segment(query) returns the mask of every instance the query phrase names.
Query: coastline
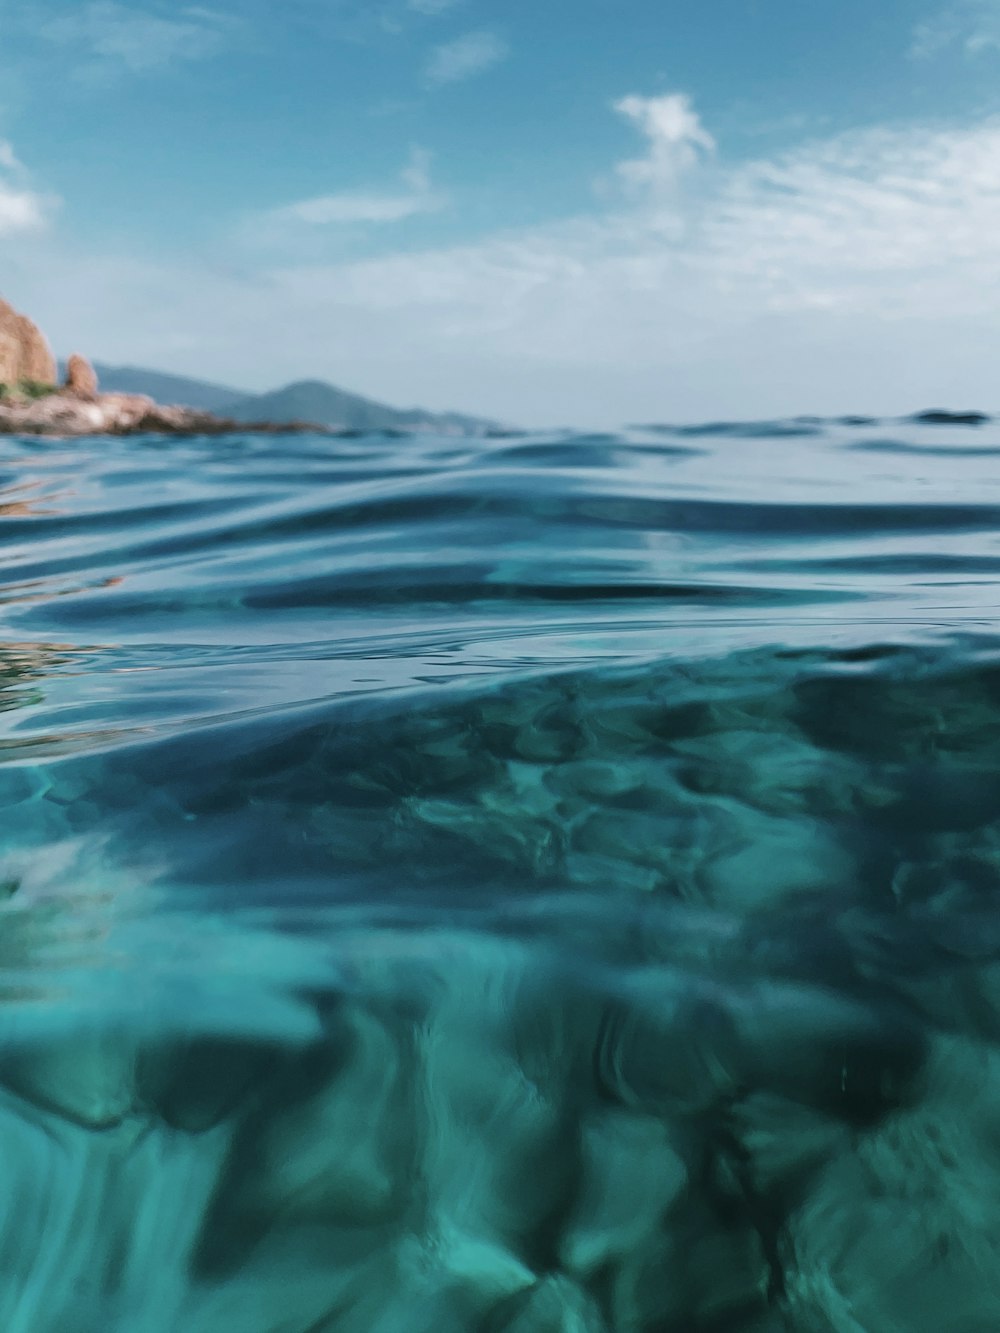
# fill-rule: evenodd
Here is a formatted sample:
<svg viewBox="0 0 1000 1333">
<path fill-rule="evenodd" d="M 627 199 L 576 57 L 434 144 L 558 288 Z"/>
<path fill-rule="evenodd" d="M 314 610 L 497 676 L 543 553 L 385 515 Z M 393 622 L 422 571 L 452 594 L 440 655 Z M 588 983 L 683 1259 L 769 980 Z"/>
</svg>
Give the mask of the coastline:
<svg viewBox="0 0 1000 1333">
<path fill-rule="evenodd" d="M 96 394 L 86 399 L 57 391 L 43 397 L 0 400 L 0 435 L 25 435 L 56 438 L 76 438 L 101 435 L 123 436 L 141 434 L 204 434 L 267 433 L 286 434 L 306 432 L 329 433 L 328 428 L 308 422 L 242 422 L 209 412 L 177 405 L 163 405 L 144 395 L 114 393 Z"/>
</svg>

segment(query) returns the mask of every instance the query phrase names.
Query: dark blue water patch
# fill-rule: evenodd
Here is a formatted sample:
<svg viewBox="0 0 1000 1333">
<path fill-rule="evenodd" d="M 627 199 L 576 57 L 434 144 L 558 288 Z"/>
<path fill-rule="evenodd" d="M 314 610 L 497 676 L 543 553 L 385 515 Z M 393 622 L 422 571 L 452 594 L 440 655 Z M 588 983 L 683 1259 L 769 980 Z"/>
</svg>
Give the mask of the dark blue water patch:
<svg viewBox="0 0 1000 1333">
<path fill-rule="evenodd" d="M 875 439 L 859 441 L 846 446 L 855 450 L 868 453 L 878 453 L 916 457 L 990 457 L 1000 455 L 1000 445 L 994 446 L 985 445 L 973 446 L 951 443 L 944 445 L 934 445 L 889 439 Z"/>
<path fill-rule="evenodd" d="M 942 426 L 961 425 L 974 427 L 984 425 L 993 419 L 990 415 L 979 411 L 960 412 L 937 409 L 930 409 L 918 413 L 907 419 L 913 423 L 919 425 Z"/>
<path fill-rule="evenodd" d="M 651 423 L 636 423 L 631 426 L 630 430 L 658 437 L 657 449 L 663 451 L 666 456 L 683 457 L 692 456 L 705 451 L 700 447 L 681 443 L 666 444 L 659 441 L 683 434 L 686 428 L 680 426 L 653 422 Z"/>
<path fill-rule="evenodd" d="M 922 550 L 904 554 L 871 553 L 854 556 L 831 556 L 796 559 L 749 559 L 746 568 L 756 571 L 796 573 L 800 575 L 835 574 L 856 574 L 871 579 L 881 576 L 921 576 L 929 581 L 944 575 L 994 576 L 1000 573 L 1000 555 L 973 554 L 953 554 Z"/>
<path fill-rule="evenodd" d="M 473 440 L 306 437 L 5 443 L 0 631 L 0 1119 L 5 1158 L 0 1324 L 13 1332 L 466 1333 L 771 1333 L 839 1328 L 978 1333 L 1000 1319 L 995 1281 L 996 1116 L 1000 1098 L 1000 663 L 994 605 L 1000 486 L 984 450 L 924 449 L 918 426 L 896 430 L 904 455 L 855 448 L 859 423 L 814 420 L 695 433 Z"/>
<path fill-rule="evenodd" d="M 614 468 L 618 462 L 632 458 L 637 462 L 648 455 L 648 447 L 641 452 L 633 449 L 618 436 L 589 436 L 576 439 L 519 443 L 503 450 L 503 461 L 512 464 L 547 466 L 559 468 Z M 699 451 L 684 446 L 659 444 L 655 447 L 657 456 L 666 459 L 691 457 Z M 637 427 L 635 429 L 657 433 L 657 427 Z"/>
<path fill-rule="evenodd" d="M 297 579 L 287 584 L 271 579 L 266 585 L 245 587 L 237 593 L 205 588 L 195 596 L 171 596 L 153 592 L 105 599 L 102 590 L 75 589 L 66 592 L 62 605 L 48 604 L 43 615 L 49 624 L 65 632 L 84 625 L 92 631 L 112 632 L 119 626 L 148 634 L 156 623 L 194 613 L 204 619 L 247 620 L 263 612 L 279 615 L 300 611 L 358 611 L 375 616 L 401 607 L 431 614 L 459 606 L 472 613 L 488 614 L 492 606 L 512 606 L 524 615 L 533 604 L 572 608 L 616 606 L 621 613 L 626 606 L 770 607 L 863 601 L 866 594 L 847 588 L 807 590 L 703 581 L 674 583 L 578 582 L 538 584 L 501 581 L 474 585 L 461 578 L 470 571 L 463 568 L 452 582 L 443 570 L 440 583 L 425 575 L 397 576 L 390 588 L 378 588 L 370 578 Z"/>
<path fill-rule="evenodd" d="M 822 433 L 821 418 L 794 420 L 731 422 L 724 421 L 699 424 L 690 424 L 660 427 L 682 437 L 690 438 L 713 437 L 726 437 L 736 439 L 774 439 L 811 437 Z"/>
<path fill-rule="evenodd" d="M 239 500 L 221 504 L 218 500 L 200 502 L 189 500 L 167 504 L 150 504 L 137 508 L 123 509 L 117 506 L 96 510 L 89 508 L 78 514 L 56 513 L 39 513 L 34 515 L 30 537 L 39 540 L 101 535 L 110 530 L 150 529 L 173 523 L 195 526 L 201 517 L 242 509 L 243 503 Z M 23 515 L 6 519 L 0 512 L 0 542 L 17 541 L 29 535 L 23 531 Z"/>
<path fill-rule="evenodd" d="M 692 498 L 652 498 L 633 493 L 618 494 L 557 485 L 554 479 L 540 480 L 532 492 L 525 477 L 485 476 L 483 492 L 461 482 L 449 484 L 444 494 L 401 494 L 384 499 L 375 491 L 362 498 L 347 497 L 329 508 L 319 506 L 307 516 L 295 515 L 269 522 L 263 535 L 304 537 L 317 530 L 341 531 L 352 526 L 373 529 L 470 520 L 486 527 L 493 521 L 509 521 L 511 529 L 558 524 L 643 528 L 651 531 L 694 534 L 763 533 L 781 536 L 821 536 L 842 533 L 924 532 L 994 528 L 1000 518 L 1000 503 L 931 501 L 902 504 L 854 503 L 780 503 Z"/>
</svg>

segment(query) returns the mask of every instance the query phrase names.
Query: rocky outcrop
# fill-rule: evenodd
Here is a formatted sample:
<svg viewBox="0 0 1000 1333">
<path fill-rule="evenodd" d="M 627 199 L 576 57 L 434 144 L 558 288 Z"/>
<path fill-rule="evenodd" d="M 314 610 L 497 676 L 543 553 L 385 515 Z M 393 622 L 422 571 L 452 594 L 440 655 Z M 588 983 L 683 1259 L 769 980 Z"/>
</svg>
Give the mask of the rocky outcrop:
<svg viewBox="0 0 1000 1333">
<path fill-rule="evenodd" d="M 14 386 L 21 381 L 32 381 L 45 384 L 55 384 L 57 379 L 56 364 L 45 338 L 31 320 L 16 311 L 0 298 L 0 384 Z"/>
<path fill-rule="evenodd" d="M 181 406 L 164 406 L 143 395 L 121 394 L 100 394 L 88 400 L 70 393 L 60 392 L 36 399 L 15 396 L 0 400 L 0 435 L 27 435 L 61 437 L 75 437 L 91 435 L 170 434 L 291 433 L 308 430 L 330 433 L 323 427 L 305 423 L 239 422 Z"/>
<path fill-rule="evenodd" d="M 73 354 L 68 358 L 66 375 L 62 392 L 84 400 L 93 400 L 97 397 L 99 385 L 97 376 L 89 361 L 79 354 Z"/>
<path fill-rule="evenodd" d="M 326 429 L 303 422 L 242 422 L 181 406 L 161 406 L 145 395 L 121 393 L 100 394 L 97 376 L 87 358 L 74 353 L 69 359 L 63 388 L 51 392 L 39 391 L 38 386 L 56 386 L 58 370 L 41 330 L 0 299 L 0 435 L 27 435 L 63 437 L 149 433 L 174 434 L 282 433 Z"/>
</svg>

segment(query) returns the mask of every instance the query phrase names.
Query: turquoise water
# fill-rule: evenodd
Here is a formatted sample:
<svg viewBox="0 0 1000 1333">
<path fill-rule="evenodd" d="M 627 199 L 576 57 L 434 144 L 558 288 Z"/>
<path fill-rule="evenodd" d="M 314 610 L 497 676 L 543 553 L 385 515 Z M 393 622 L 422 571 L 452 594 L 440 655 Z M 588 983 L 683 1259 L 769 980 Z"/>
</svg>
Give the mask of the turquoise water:
<svg viewBox="0 0 1000 1333">
<path fill-rule="evenodd" d="M 0 442 L 0 1329 L 25 1333 L 995 1333 L 1000 1321 L 1000 425 L 797 421 L 487 440 L 287 437 Z"/>
</svg>

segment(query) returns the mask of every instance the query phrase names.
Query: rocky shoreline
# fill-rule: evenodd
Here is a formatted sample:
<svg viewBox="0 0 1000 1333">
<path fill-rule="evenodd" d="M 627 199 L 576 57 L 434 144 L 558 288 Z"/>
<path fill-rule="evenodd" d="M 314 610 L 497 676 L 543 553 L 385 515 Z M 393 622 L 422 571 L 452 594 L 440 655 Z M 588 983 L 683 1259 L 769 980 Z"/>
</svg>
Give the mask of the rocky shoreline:
<svg viewBox="0 0 1000 1333">
<path fill-rule="evenodd" d="M 65 383 L 57 385 L 57 365 L 45 337 L 35 324 L 0 298 L 0 435 L 26 435 L 62 438 L 94 435 L 171 434 L 289 433 L 326 430 L 307 422 L 275 423 L 264 421 L 248 423 L 179 405 L 164 406 L 141 394 L 100 393 L 96 374 L 86 358 L 75 354 L 69 357 Z"/>
<path fill-rule="evenodd" d="M 233 433 L 296 433 L 304 431 L 328 432 L 325 427 L 304 423 L 241 422 L 183 406 L 159 404 L 144 395 L 106 393 L 83 398 L 70 391 L 58 390 L 42 397 L 15 396 L 0 400 L 0 435 L 25 435 L 63 438 L 93 435 L 182 434 L 222 435 Z"/>
</svg>

